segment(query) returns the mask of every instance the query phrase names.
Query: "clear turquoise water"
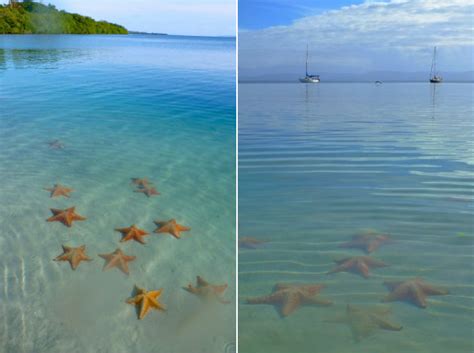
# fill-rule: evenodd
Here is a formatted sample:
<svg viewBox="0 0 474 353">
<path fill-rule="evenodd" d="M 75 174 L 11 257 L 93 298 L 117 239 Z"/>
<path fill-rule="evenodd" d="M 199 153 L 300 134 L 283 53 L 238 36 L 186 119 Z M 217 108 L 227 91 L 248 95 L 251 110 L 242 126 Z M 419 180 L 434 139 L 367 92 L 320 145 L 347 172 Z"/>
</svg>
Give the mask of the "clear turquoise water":
<svg viewBox="0 0 474 353">
<path fill-rule="evenodd" d="M 269 241 L 258 249 L 240 249 L 239 257 L 239 352 L 244 353 L 270 352 L 275 353 L 346 353 L 413 352 L 420 353 L 465 353 L 473 351 L 474 278 L 473 265 L 474 235 L 473 224 L 474 148 L 473 101 L 474 85 L 443 83 L 435 88 L 428 83 L 358 84 L 340 84 L 322 83 L 318 85 L 288 84 L 239 84 L 239 235 Z M 401 332 L 379 331 L 358 343 L 354 342 L 348 326 L 326 322 L 344 311 L 346 304 L 365 305 L 379 304 L 388 291 L 382 284 L 384 280 L 408 279 L 416 276 L 449 289 L 450 295 L 428 298 L 428 308 L 421 309 L 404 302 L 392 302 L 392 321 L 404 326 Z M 268 294 L 276 282 L 313 282 L 327 284 L 320 296 L 334 301 L 333 307 L 304 307 L 282 320 L 272 306 L 245 304 L 244 298 Z M 349 273 L 326 274 L 334 265 L 333 260 L 346 256 L 363 255 L 359 250 L 338 248 L 339 244 L 365 228 L 391 234 L 394 242 L 379 249 L 371 255 L 384 261 L 391 267 L 372 270 L 369 280 Z"/>
<path fill-rule="evenodd" d="M 235 305 L 205 304 L 181 288 L 200 275 L 212 283 L 229 283 L 225 298 L 235 302 L 235 40 L 191 37 L 119 36 L 0 36 L 0 176 L 3 181 L 0 188 L 0 352 L 114 352 L 222 352 L 235 341 Z M 138 256 L 131 264 L 128 278 L 116 269 L 102 273 L 103 261 L 96 254 L 112 252 L 119 245 L 120 236 L 113 228 L 135 224 L 149 232 L 155 229 L 153 220 L 170 218 L 193 229 L 177 240 L 167 235 L 152 234 L 145 238 L 146 246 L 134 242 L 120 243 L 126 254 Z M 165 289 L 160 299 L 168 308 L 167 313 L 151 312 L 140 322 L 132 306 L 125 304 L 134 284 L 150 289 Z M 61 244 L 73 246 L 85 245 L 94 262 L 82 263 L 74 273 L 67 264 L 51 261 L 61 252 Z M 73 205 L 88 221 L 75 223 L 70 229 L 58 223 L 46 223 L 51 208 L 64 208 Z M 155 183 L 162 195 L 148 199 L 142 194 L 134 193 L 129 179 L 133 177 L 147 177 Z M 43 189 L 58 182 L 76 189 L 70 199 L 50 199 Z M 49 149 L 47 141 L 60 139 L 66 145 L 62 151 Z"/>
</svg>

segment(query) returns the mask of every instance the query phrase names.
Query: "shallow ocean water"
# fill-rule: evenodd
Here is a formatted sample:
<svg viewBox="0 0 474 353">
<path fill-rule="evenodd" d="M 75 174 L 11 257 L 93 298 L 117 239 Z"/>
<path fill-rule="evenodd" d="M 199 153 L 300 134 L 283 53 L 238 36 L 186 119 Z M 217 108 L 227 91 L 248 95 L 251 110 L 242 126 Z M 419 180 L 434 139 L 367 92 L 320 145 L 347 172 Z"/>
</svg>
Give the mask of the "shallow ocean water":
<svg viewBox="0 0 474 353">
<path fill-rule="evenodd" d="M 235 343 L 235 308 L 233 304 L 207 303 L 181 289 L 200 275 L 213 284 L 229 283 L 223 298 L 235 303 L 235 39 L 132 35 L 128 36 L 0 36 L 0 176 L 3 181 L 0 187 L 0 352 L 114 352 L 223 352 Z M 150 290 L 164 288 L 160 301 L 169 309 L 165 313 L 152 311 L 140 322 L 133 307 L 125 303 L 135 284 Z M 138 258 L 129 264 L 130 277 L 116 269 L 102 272 L 103 260 L 96 254 L 113 252 L 117 247 Z M 71 270 L 68 263 L 51 261 L 61 252 L 61 244 L 73 246 L 85 245 L 92 262 L 81 264 L 75 272 Z M 51 208 L 73 207 L 87 219 L 68 228 L 59 223 L 46 223 Z M 154 234 L 154 220 L 172 219 L 192 228 L 178 240 L 169 235 Z M 149 232 L 145 246 L 135 242 L 119 243 L 121 236 L 114 228 L 129 227 L 132 223 Z M 162 195 L 149 198 L 134 191 L 129 180 L 134 177 L 149 177 Z M 44 188 L 59 183 L 74 188 L 71 198 L 52 199 Z M 64 143 L 64 149 L 50 149 L 47 142 L 57 139 Z"/>
<path fill-rule="evenodd" d="M 435 87 L 427 83 L 388 83 L 378 86 L 368 83 L 323 83 L 317 84 L 239 84 L 239 236 L 253 237 L 267 242 L 254 249 L 239 249 L 239 352 L 244 353 L 272 352 L 327 353 L 402 353 L 465 353 L 473 351 L 474 277 L 473 267 L 474 245 L 473 208 L 474 165 L 473 84 L 444 83 Z M 345 311 L 346 304 L 376 306 L 388 292 L 382 283 L 386 280 L 403 280 L 419 276 L 432 284 L 447 287 L 449 295 L 428 297 L 428 307 L 424 310 L 404 301 L 382 304 L 392 309 L 391 321 L 404 326 L 400 332 L 376 330 L 371 335 L 357 343 L 353 338 L 349 326 L 328 322 Z M 319 296 L 335 302 L 329 307 L 302 307 L 285 319 L 271 305 L 245 305 L 245 298 L 269 294 L 276 282 L 326 284 Z M 390 234 L 393 241 L 370 255 L 389 264 L 386 268 L 372 269 L 369 279 L 347 272 L 326 275 L 335 265 L 334 260 L 348 256 L 365 255 L 361 251 L 338 247 L 354 235 L 371 229 Z"/>
</svg>

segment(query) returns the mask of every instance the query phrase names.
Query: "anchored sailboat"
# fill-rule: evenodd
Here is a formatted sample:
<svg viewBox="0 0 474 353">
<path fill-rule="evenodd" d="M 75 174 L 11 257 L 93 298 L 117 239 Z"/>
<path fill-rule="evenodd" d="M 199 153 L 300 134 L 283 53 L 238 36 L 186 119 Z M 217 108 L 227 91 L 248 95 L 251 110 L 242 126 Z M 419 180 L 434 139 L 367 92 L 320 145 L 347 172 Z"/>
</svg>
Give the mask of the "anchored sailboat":
<svg viewBox="0 0 474 353">
<path fill-rule="evenodd" d="M 305 83 L 319 83 L 320 81 L 320 76 L 318 75 L 310 75 L 308 72 L 308 60 L 309 56 L 308 51 L 308 46 L 307 44 L 306 57 L 306 73 L 304 78 L 299 78 L 300 82 Z"/>
<path fill-rule="evenodd" d="M 433 83 L 441 83 L 443 79 L 437 72 L 436 64 L 437 56 L 437 49 L 438 48 L 434 47 L 434 50 L 432 62 L 430 74 L 430 82 Z"/>
</svg>

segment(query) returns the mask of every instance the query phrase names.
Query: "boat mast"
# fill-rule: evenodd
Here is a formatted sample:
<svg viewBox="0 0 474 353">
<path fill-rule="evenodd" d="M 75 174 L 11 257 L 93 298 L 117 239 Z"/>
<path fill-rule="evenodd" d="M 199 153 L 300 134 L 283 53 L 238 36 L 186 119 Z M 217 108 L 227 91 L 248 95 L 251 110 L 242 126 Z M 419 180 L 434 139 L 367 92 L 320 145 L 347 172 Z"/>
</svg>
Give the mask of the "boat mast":
<svg viewBox="0 0 474 353">
<path fill-rule="evenodd" d="M 435 76 L 436 76 L 436 53 L 437 49 L 435 45 L 434 49 L 432 63 L 430 75 L 430 79 L 431 78 Z"/>
<path fill-rule="evenodd" d="M 308 76 L 308 45 L 307 43 L 306 58 L 306 76 Z"/>
</svg>

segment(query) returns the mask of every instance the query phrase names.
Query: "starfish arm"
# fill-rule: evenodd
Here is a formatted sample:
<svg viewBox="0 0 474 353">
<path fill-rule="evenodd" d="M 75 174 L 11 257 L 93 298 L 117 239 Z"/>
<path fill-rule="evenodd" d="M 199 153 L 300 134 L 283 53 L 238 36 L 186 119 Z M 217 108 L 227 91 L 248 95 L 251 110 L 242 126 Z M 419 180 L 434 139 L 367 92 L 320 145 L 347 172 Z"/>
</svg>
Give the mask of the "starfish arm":
<svg viewBox="0 0 474 353">
<path fill-rule="evenodd" d="M 191 229 L 190 227 L 179 225 L 177 225 L 178 230 L 181 231 L 190 231 Z"/>
<path fill-rule="evenodd" d="M 301 299 L 299 295 L 294 294 L 290 294 L 287 298 L 287 299 L 283 304 L 281 308 L 281 315 L 285 317 L 289 315 L 295 311 L 300 305 L 301 303 Z"/>
<path fill-rule="evenodd" d="M 200 276 L 196 276 L 196 282 L 198 287 L 202 286 L 206 286 L 210 284 Z"/>
<path fill-rule="evenodd" d="M 395 331 L 399 331 L 403 328 L 401 327 L 403 326 L 392 323 L 385 319 L 381 317 L 376 315 L 371 315 L 372 319 L 380 329 Z"/>
<path fill-rule="evenodd" d="M 53 261 L 67 261 L 69 257 L 69 255 L 65 254 L 61 254 L 63 255 L 60 255 L 53 259 Z"/>
<path fill-rule="evenodd" d="M 444 295 L 449 294 L 449 291 L 447 289 L 438 287 L 435 287 L 425 283 L 420 283 L 420 286 L 425 294 L 433 296 L 436 295 Z"/>
<path fill-rule="evenodd" d="M 365 260 L 366 263 L 371 267 L 387 267 L 388 265 L 382 261 L 380 260 L 369 257 L 368 256 Z"/>
<path fill-rule="evenodd" d="M 73 214 L 72 216 L 72 220 L 78 221 L 82 221 L 88 219 L 85 217 L 81 216 L 77 214 Z"/>
<path fill-rule="evenodd" d="M 198 292 L 197 288 L 195 288 L 192 284 L 188 284 L 188 286 L 187 287 L 183 287 L 183 289 L 193 294 L 197 294 Z"/>
<path fill-rule="evenodd" d="M 305 304 L 309 305 L 328 306 L 333 304 L 333 302 L 329 300 L 320 298 L 318 297 L 313 297 L 311 298 L 305 298 L 304 301 Z"/>
<path fill-rule="evenodd" d="M 149 303 L 150 307 L 152 307 L 162 311 L 166 311 L 166 307 L 160 303 L 160 302 L 155 299 L 151 298 L 153 299 L 149 299 Z"/>
<path fill-rule="evenodd" d="M 218 294 L 221 294 L 227 289 L 228 285 L 226 284 L 221 285 L 213 286 L 214 292 Z"/>
<path fill-rule="evenodd" d="M 150 301 L 145 298 L 143 298 L 141 305 L 139 314 L 139 318 L 140 320 L 144 318 L 147 314 L 150 308 L 149 302 Z"/>
<path fill-rule="evenodd" d="M 367 244 L 365 251 L 369 254 L 373 252 L 379 248 L 380 244 L 378 242 L 372 241 Z"/>
<path fill-rule="evenodd" d="M 345 258 L 337 260 L 334 260 L 335 263 L 339 265 L 344 263 L 349 260 L 351 259 L 348 257 Z"/>
<path fill-rule="evenodd" d="M 148 295 L 153 298 L 158 298 L 161 294 L 163 290 L 162 289 L 158 289 L 160 290 L 150 291 L 149 290 Z"/>
<path fill-rule="evenodd" d="M 140 237 L 134 237 L 133 239 L 138 242 L 142 244 L 146 244 L 146 242 Z"/>
<path fill-rule="evenodd" d="M 357 271 L 365 278 L 368 278 L 369 276 L 369 267 L 363 262 L 359 262 L 356 266 Z"/>
<path fill-rule="evenodd" d="M 348 270 L 347 269 L 347 267 L 341 264 L 342 265 L 339 265 L 328 271 L 327 274 L 331 274 L 340 272 Z"/>
<path fill-rule="evenodd" d="M 410 291 L 411 297 L 415 304 L 420 307 L 422 308 L 426 308 L 427 304 L 426 303 L 426 296 L 423 291 L 420 287 L 415 287 Z"/>
</svg>

